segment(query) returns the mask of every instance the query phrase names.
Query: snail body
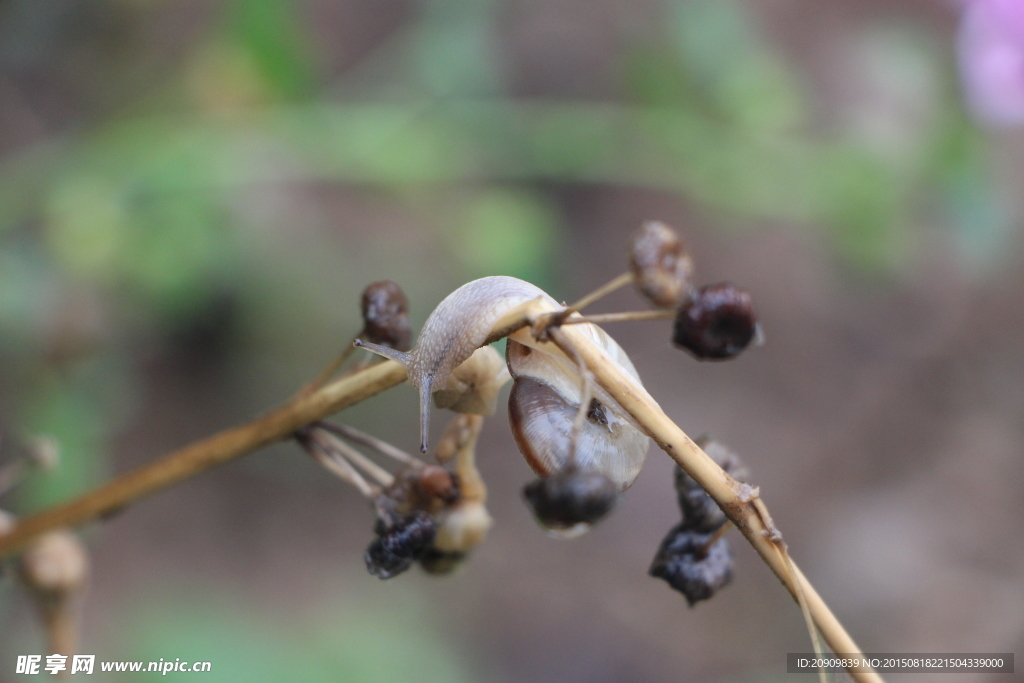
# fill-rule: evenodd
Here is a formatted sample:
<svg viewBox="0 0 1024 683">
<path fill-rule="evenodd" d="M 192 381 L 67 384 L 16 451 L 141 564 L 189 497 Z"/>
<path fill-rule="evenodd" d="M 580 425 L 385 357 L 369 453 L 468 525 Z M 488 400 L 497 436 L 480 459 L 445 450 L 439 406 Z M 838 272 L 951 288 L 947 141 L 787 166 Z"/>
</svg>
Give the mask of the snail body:
<svg viewBox="0 0 1024 683">
<path fill-rule="evenodd" d="M 421 450 L 426 453 L 431 397 L 434 391 L 445 387 L 452 371 L 471 356 L 488 338 L 495 323 L 507 312 L 524 303 L 541 298 L 557 307 L 557 302 L 538 287 L 518 279 L 505 276 L 492 276 L 472 281 L 455 290 L 438 305 L 427 319 L 412 350 L 407 353 L 357 340 L 357 345 L 397 362 L 406 368 L 410 382 L 418 391 L 420 398 L 421 430 Z"/>
</svg>

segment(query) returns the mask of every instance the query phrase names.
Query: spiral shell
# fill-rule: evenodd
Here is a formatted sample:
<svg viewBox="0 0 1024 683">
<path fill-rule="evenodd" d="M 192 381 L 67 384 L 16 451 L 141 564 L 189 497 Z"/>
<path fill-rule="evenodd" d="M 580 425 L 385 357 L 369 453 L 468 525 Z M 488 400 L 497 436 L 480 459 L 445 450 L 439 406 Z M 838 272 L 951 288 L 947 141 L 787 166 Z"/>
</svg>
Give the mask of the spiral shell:
<svg viewBox="0 0 1024 683">
<path fill-rule="evenodd" d="M 509 339 L 505 357 L 514 381 L 509 401 L 509 414 L 516 442 L 531 468 L 542 477 L 561 471 L 571 464 L 581 470 L 596 470 L 608 476 L 621 491 L 630 486 L 642 467 L 648 447 L 648 439 L 619 405 L 601 387 L 596 387 L 578 437 L 574 460 L 571 440 L 573 425 L 582 397 L 579 369 L 570 361 Z M 622 350 L 603 330 L 591 325 L 580 325 L 622 368 L 639 381 L 636 371 Z"/>
</svg>

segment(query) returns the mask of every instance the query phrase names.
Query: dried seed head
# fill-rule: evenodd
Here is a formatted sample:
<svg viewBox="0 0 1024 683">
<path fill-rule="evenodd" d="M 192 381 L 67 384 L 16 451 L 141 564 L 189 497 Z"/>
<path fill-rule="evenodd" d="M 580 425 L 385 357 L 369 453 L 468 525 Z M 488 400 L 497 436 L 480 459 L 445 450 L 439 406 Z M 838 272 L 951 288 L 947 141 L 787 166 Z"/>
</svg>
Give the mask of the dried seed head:
<svg viewBox="0 0 1024 683">
<path fill-rule="evenodd" d="M 364 325 L 363 335 L 367 341 L 401 351 L 408 351 L 412 345 L 411 329 L 408 317 L 408 299 L 398 284 L 388 279 L 372 283 L 365 288 L 362 294 L 361 308 Z"/>
<path fill-rule="evenodd" d="M 658 307 L 671 309 L 679 306 L 688 294 L 693 267 L 692 260 L 684 243 L 674 231 L 662 222 L 651 221 L 644 224 L 633 236 L 628 257 L 635 284 L 640 293 Z"/>
<path fill-rule="evenodd" d="M 744 350 L 757 335 L 757 323 L 750 294 L 727 283 L 704 286 L 680 307 L 674 324 L 673 343 L 689 351 L 695 357 L 702 360 L 722 360 L 732 358 Z"/>
<path fill-rule="evenodd" d="M 719 528 L 727 521 L 727 517 L 718 505 L 694 479 L 678 466 L 675 469 L 675 486 L 679 504 L 683 517 L 683 526 L 690 530 L 710 534 Z M 730 475 L 742 482 L 747 480 L 749 472 L 737 455 L 718 442 L 711 440 L 705 435 L 697 439 L 697 444 Z"/>
<path fill-rule="evenodd" d="M 673 529 L 663 541 L 649 570 L 651 576 L 664 579 L 671 587 L 684 595 L 691 607 L 698 601 L 708 599 L 730 582 L 732 575 L 733 558 L 727 539 L 721 538 L 708 546 L 714 535 L 696 532 L 679 525 Z"/>
<path fill-rule="evenodd" d="M 523 494 L 540 524 L 555 535 L 562 537 L 575 537 L 586 531 L 614 508 L 621 488 L 601 471 L 570 466 L 565 469 L 531 482 L 524 487 Z"/>
<path fill-rule="evenodd" d="M 66 530 L 55 530 L 41 536 L 27 547 L 20 560 L 20 573 L 25 584 L 40 596 L 49 599 L 62 599 L 70 596 L 83 588 L 88 574 L 89 563 L 86 551 L 75 534 Z"/>
<path fill-rule="evenodd" d="M 364 558 L 368 571 L 381 579 L 389 579 L 407 570 L 432 544 L 437 528 L 436 522 L 432 516 L 422 511 L 417 511 L 411 515 L 395 520 L 389 525 L 379 520 L 376 529 L 378 536 L 367 548 Z"/>
</svg>

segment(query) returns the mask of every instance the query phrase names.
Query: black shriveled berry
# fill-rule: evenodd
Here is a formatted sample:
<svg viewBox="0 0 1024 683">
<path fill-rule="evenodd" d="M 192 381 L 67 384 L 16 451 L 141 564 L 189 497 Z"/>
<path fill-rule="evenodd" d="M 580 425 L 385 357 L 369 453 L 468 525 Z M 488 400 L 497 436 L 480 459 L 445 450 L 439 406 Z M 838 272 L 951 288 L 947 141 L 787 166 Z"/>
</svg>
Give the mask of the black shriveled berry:
<svg viewBox="0 0 1024 683">
<path fill-rule="evenodd" d="M 671 530 L 662 543 L 649 570 L 651 576 L 664 579 L 674 589 L 684 595 L 691 607 L 699 601 L 708 599 L 730 582 L 732 575 L 733 557 L 727 539 L 721 538 L 708 546 L 714 535 L 690 531 L 681 524 Z"/>
<path fill-rule="evenodd" d="M 693 531 L 709 533 L 715 531 L 727 521 L 727 517 L 718 505 L 693 478 L 680 468 L 676 466 L 674 482 L 679 504 L 683 517 L 683 525 Z M 749 475 L 748 471 L 738 456 L 716 441 L 701 436 L 696 443 L 718 464 L 729 474 L 740 481 L 746 481 Z"/>
<path fill-rule="evenodd" d="M 670 309 L 678 307 L 688 294 L 693 266 L 691 258 L 684 243 L 673 230 L 663 223 L 656 221 L 648 221 L 635 233 L 631 241 L 628 257 L 635 284 L 640 293 L 657 307 Z"/>
<path fill-rule="evenodd" d="M 398 284 L 388 279 L 372 283 L 365 288 L 362 294 L 361 308 L 364 321 L 363 335 L 367 341 L 403 351 L 408 351 L 411 347 L 411 330 L 408 314 L 408 299 Z"/>
<path fill-rule="evenodd" d="M 744 350 L 756 336 L 757 324 L 750 294 L 727 283 L 703 286 L 679 309 L 674 323 L 673 342 L 701 360 L 722 360 L 734 357 Z"/>
<path fill-rule="evenodd" d="M 592 525 L 612 510 L 617 501 L 619 489 L 611 479 L 599 471 L 568 467 L 563 470 L 531 482 L 524 487 L 523 494 L 538 520 L 543 526 L 556 530 L 565 530 L 580 524 Z"/>
<path fill-rule="evenodd" d="M 417 511 L 411 515 L 400 519 L 388 526 L 379 521 L 375 530 L 378 536 L 367 548 L 364 558 L 368 571 L 382 580 L 391 578 L 405 571 L 432 545 L 437 529 L 437 523 L 432 516 L 422 511 Z"/>
</svg>

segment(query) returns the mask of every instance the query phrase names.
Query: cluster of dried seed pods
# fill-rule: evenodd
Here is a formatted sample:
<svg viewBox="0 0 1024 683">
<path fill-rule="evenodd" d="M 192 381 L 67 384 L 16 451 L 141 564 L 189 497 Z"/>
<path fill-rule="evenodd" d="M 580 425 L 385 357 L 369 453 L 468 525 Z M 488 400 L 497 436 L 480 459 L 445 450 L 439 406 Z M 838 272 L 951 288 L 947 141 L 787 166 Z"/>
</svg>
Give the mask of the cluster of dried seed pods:
<svg viewBox="0 0 1024 683">
<path fill-rule="evenodd" d="M 491 524 L 485 505 L 486 491 L 475 465 L 475 445 L 483 419 L 477 415 L 458 415 L 451 422 L 437 449 L 438 464 L 426 463 L 386 442 L 347 426 L 322 421 L 305 427 L 295 434 L 296 441 L 330 471 L 359 490 L 375 510 L 374 539 L 367 548 L 364 558 L 368 571 L 379 578 L 388 579 L 405 572 L 417 562 L 429 573 L 447 573 L 454 570 L 473 547 L 482 542 Z M 395 473 L 381 466 L 349 443 L 365 446 L 399 465 Z"/>
<path fill-rule="evenodd" d="M 673 588 L 684 595 L 691 607 L 699 601 L 708 599 L 730 582 L 732 575 L 733 559 L 729 543 L 724 534 L 730 524 L 722 510 L 696 482 L 678 466 L 675 473 L 675 486 L 683 521 L 673 528 L 661 543 L 649 570 L 651 575 L 665 580 Z M 747 470 L 738 457 L 719 443 L 704 437 L 696 441 L 724 470 L 739 481 L 744 481 L 748 476 Z"/>
<path fill-rule="evenodd" d="M 736 356 L 758 337 L 758 325 L 749 293 L 726 282 L 695 288 L 692 283 L 693 262 L 682 239 L 664 223 L 652 221 L 644 224 L 634 235 L 628 255 L 633 281 L 639 292 L 657 308 L 677 310 L 673 331 L 673 342 L 700 360 L 726 360 Z"/>
</svg>

